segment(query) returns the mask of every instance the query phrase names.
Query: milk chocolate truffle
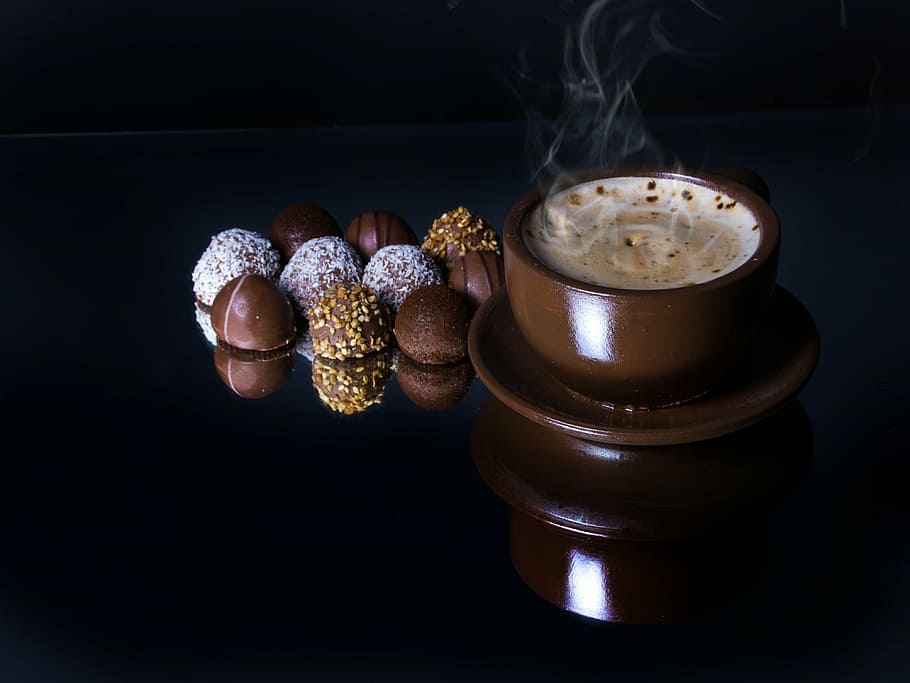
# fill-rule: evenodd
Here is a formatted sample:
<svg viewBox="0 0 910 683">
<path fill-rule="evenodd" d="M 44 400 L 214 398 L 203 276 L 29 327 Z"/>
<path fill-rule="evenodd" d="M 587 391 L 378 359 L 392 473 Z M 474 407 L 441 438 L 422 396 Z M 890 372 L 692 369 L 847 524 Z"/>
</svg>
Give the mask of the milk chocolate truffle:
<svg viewBox="0 0 910 683">
<path fill-rule="evenodd" d="M 278 251 L 274 249 L 266 238 L 252 231 L 241 229 L 229 229 L 212 236 L 210 243 L 197 262 L 192 273 L 195 297 L 205 308 L 210 307 L 219 291 L 230 281 L 244 274 L 256 274 L 271 279 L 277 278 L 280 268 L 280 257 Z"/>
<path fill-rule="evenodd" d="M 454 362 L 467 355 L 467 336 L 473 310 L 464 298 L 445 284 L 420 287 L 407 296 L 399 309 L 394 326 L 395 337 L 402 352 L 415 361 L 434 365 Z"/>
<path fill-rule="evenodd" d="M 432 257 L 425 251 L 415 245 L 392 245 L 380 249 L 367 264 L 364 270 L 363 280 L 393 312 L 397 311 L 407 295 L 419 287 L 431 284 L 442 284 L 444 280 L 442 274 Z"/>
<path fill-rule="evenodd" d="M 294 339 L 296 333 L 295 318 L 293 309 L 286 295 L 270 280 L 259 275 L 247 274 L 234 279 L 219 291 L 212 305 L 211 322 L 218 338 L 234 348 L 264 351 L 288 346 Z"/>
<path fill-rule="evenodd" d="M 444 213 L 434 221 L 422 245 L 441 266 L 449 267 L 452 260 L 471 251 L 492 251 L 501 255 L 501 248 L 499 238 L 496 232 L 486 220 L 460 205 L 455 210 Z"/>
<path fill-rule="evenodd" d="M 380 351 L 366 356 L 360 359 L 351 359 L 342 361 L 315 357 L 312 368 L 312 382 L 321 401 L 332 410 L 347 415 L 361 412 L 374 405 L 381 403 L 390 374 L 389 351 Z"/>
<path fill-rule="evenodd" d="M 299 316 L 305 317 L 309 309 L 336 284 L 352 284 L 361 282 L 363 266 L 360 258 L 355 249 L 338 237 L 315 237 L 303 244 L 294 254 L 281 273 L 278 282 L 280 288 L 287 292 Z"/>
<path fill-rule="evenodd" d="M 472 251 L 452 261 L 448 279 L 449 286 L 468 300 L 474 307 L 479 307 L 495 290 L 504 285 L 505 281 L 503 257 L 493 252 L 485 251 Z"/>
<path fill-rule="evenodd" d="M 399 361 L 396 374 L 399 385 L 403 393 L 419 408 L 430 411 L 442 411 L 451 408 L 464 398 L 471 386 L 476 373 L 468 357 L 456 362 L 443 365 L 431 365 L 419 363 L 402 354 Z"/>
<path fill-rule="evenodd" d="M 282 263 L 286 264 L 301 245 L 313 238 L 327 236 L 342 237 L 342 232 L 335 218 L 327 211 L 321 207 L 310 203 L 300 203 L 289 206 L 279 213 L 274 222 L 269 235 L 270 240 L 280 254 Z"/>
<path fill-rule="evenodd" d="M 375 253 L 386 246 L 401 244 L 415 245 L 419 244 L 416 234 L 402 217 L 392 212 L 379 210 L 370 210 L 362 213 L 355 217 L 345 231 L 344 239 L 357 250 L 363 261 L 367 264 Z"/>
<path fill-rule="evenodd" d="M 391 327 L 389 310 L 370 289 L 358 283 L 352 285 L 340 284 L 330 289 L 308 312 L 310 323 L 309 328 L 312 335 L 314 356 L 342 360 L 350 357 L 361 358 L 372 352 L 380 350 L 388 345 Z"/>
<path fill-rule="evenodd" d="M 238 351 L 220 344 L 215 347 L 214 360 L 216 370 L 224 383 L 237 395 L 249 399 L 258 399 L 270 395 L 279 389 L 291 374 L 294 363 L 293 354 L 288 350 L 258 357 L 247 352 Z"/>
</svg>

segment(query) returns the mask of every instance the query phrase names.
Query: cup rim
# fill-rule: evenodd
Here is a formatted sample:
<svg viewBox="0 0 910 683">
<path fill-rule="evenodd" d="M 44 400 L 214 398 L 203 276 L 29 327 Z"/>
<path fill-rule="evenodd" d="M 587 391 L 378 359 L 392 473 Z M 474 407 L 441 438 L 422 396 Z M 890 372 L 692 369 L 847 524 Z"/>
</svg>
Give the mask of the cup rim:
<svg viewBox="0 0 910 683">
<path fill-rule="evenodd" d="M 759 227 L 759 244 L 747 261 L 728 273 L 704 282 L 686 286 L 644 289 L 627 289 L 587 283 L 565 275 L 541 262 L 529 249 L 522 236 L 522 225 L 528 214 L 537 207 L 559 178 L 540 184 L 523 195 L 513 206 L 504 222 L 504 251 L 510 246 L 509 255 L 535 270 L 541 272 L 564 287 L 578 291 L 612 296 L 637 297 L 679 296 L 673 292 L 700 293 L 723 288 L 746 278 L 765 265 L 779 244 L 780 228 L 778 216 L 769 203 L 751 189 L 732 178 L 719 173 L 679 166 L 673 167 L 656 164 L 634 164 L 615 167 L 590 167 L 569 174 L 577 185 L 600 179 L 624 177 L 639 177 L 653 179 L 679 180 L 703 187 L 720 190 L 751 210 Z"/>
</svg>

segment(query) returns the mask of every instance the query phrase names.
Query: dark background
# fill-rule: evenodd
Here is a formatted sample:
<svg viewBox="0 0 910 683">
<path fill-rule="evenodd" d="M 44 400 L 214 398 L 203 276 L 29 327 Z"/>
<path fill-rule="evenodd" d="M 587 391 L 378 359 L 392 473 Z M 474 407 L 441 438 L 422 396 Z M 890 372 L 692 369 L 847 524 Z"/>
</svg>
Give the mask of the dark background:
<svg viewBox="0 0 910 683">
<path fill-rule="evenodd" d="M 577 22 L 587 2 L 541 0 L 518 2 L 470 0 L 429 0 L 305 2 L 284 0 L 168 0 L 112 3 L 108 0 L 6 0 L 0 7 L 0 133 L 166 129 L 273 127 L 386 123 L 479 121 L 522 119 L 530 107 L 544 116 L 558 116 L 562 87 L 559 75 L 566 28 Z M 607 13 L 660 18 L 663 33 L 676 49 L 650 60 L 635 85 L 640 105 L 645 114 L 697 113 L 902 104 L 910 102 L 909 58 L 904 39 L 910 12 L 901 0 L 824 0 L 752 2 L 689 1 L 631 2 L 607 2 Z"/>
</svg>

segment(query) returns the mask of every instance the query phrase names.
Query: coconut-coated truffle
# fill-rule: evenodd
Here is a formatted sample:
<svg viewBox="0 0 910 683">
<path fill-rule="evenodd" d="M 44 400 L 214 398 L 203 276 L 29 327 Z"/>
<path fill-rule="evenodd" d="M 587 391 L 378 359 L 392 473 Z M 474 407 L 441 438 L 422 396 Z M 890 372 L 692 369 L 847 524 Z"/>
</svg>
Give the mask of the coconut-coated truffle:
<svg viewBox="0 0 910 683">
<path fill-rule="evenodd" d="M 491 225 L 484 219 L 463 206 L 459 206 L 454 210 L 444 213 L 434 221 L 422 245 L 442 267 L 449 268 L 452 260 L 459 256 L 463 256 L 470 251 L 492 251 L 501 255 L 501 248 L 498 235 Z"/>
<path fill-rule="evenodd" d="M 375 293 L 358 282 L 352 285 L 340 284 L 333 287 L 308 311 L 309 327 L 313 340 L 313 351 L 316 356 L 340 360 L 352 357 L 361 358 L 372 352 L 380 350 L 388 345 L 391 332 L 390 314 L 387 306 L 380 301 Z"/>
<path fill-rule="evenodd" d="M 298 248 L 281 273 L 278 281 L 279 287 L 288 294 L 298 314 L 303 317 L 327 291 L 337 284 L 352 284 L 361 282 L 363 266 L 360 258 L 356 251 L 339 237 L 329 237 L 312 238 Z"/>
<path fill-rule="evenodd" d="M 197 300 L 205 307 L 210 307 L 219 291 L 229 282 L 235 278 L 245 274 L 257 274 L 270 279 L 276 278 L 280 270 L 280 255 L 265 237 L 253 231 L 236 228 L 232 228 L 218 233 L 212 237 L 209 244 L 198 260 L 192 273 L 193 289 Z"/>
<path fill-rule="evenodd" d="M 387 350 L 370 354 L 360 359 L 335 360 L 315 356 L 312 367 L 312 382 L 321 401 L 332 410 L 347 415 L 361 412 L 374 405 L 381 403 L 390 374 L 390 354 Z"/>
<path fill-rule="evenodd" d="M 288 346 L 294 339 L 296 332 L 294 311 L 286 295 L 273 281 L 255 274 L 247 274 L 236 278 L 223 287 L 214 300 L 211 313 L 212 326 L 218 338 L 233 347 L 246 350 L 269 350 Z"/>
<path fill-rule="evenodd" d="M 418 238 L 407 222 L 399 215 L 389 211 L 379 210 L 372 210 L 363 212 L 354 218 L 345 231 L 344 239 L 357 250 L 363 261 L 366 265 L 376 252 L 389 245 L 403 244 L 418 245 Z"/>
<path fill-rule="evenodd" d="M 393 311 L 397 311 L 407 295 L 419 287 L 431 284 L 440 284 L 444 282 L 442 274 L 432 257 L 426 252 L 416 245 L 391 245 L 378 250 L 364 268 L 363 282 L 373 290 Z"/>
<path fill-rule="evenodd" d="M 467 356 L 467 337 L 473 311 L 470 305 L 462 296 L 444 284 L 422 286 L 407 296 L 398 311 L 394 326 L 394 335 L 402 352 L 419 363 L 436 364 L 451 363 Z"/>
<path fill-rule="evenodd" d="M 290 206 L 281 211 L 275 219 L 269 234 L 269 239 L 280 254 L 282 264 L 287 263 L 300 246 L 311 239 L 327 236 L 342 237 L 342 232 L 335 218 L 325 209 L 315 204 L 309 203 L 299 203 Z"/>
</svg>

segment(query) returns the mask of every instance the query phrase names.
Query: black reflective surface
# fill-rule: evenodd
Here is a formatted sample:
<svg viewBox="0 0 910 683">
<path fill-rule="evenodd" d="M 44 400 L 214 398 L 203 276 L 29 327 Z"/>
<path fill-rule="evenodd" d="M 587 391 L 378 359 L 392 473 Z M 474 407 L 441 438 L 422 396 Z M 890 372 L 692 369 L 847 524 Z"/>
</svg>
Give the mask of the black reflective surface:
<svg viewBox="0 0 910 683">
<path fill-rule="evenodd" d="M 654 129 L 685 163 L 696 166 L 744 165 L 766 178 L 783 230 L 780 282 L 812 312 L 822 338 L 821 362 L 800 398 L 814 432 L 814 456 L 798 488 L 768 511 L 763 559 L 748 586 L 732 600 L 684 622 L 657 626 L 603 624 L 559 610 L 527 589 L 510 561 L 508 507 L 486 486 L 469 452 L 472 420 L 489 394 L 476 379 L 462 400 L 443 412 L 416 407 L 392 376 L 380 404 L 348 417 L 327 410 L 312 387 L 309 361 L 297 356 L 291 373 L 275 392 L 256 401 L 239 397 L 221 380 L 193 313 L 190 271 L 213 233 L 231 226 L 267 232 L 276 213 L 295 201 L 317 201 L 344 223 L 374 205 L 396 210 L 422 233 L 435 216 L 462 203 L 499 226 L 513 201 L 529 186 L 520 124 L 199 134 L 0 138 L 0 262 L 4 288 L 0 524 L 0 674 L 3 680 L 527 680 L 675 678 L 687 680 L 900 680 L 905 672 L 910 584 L 906 536 L 907 370 L 906 278 L 910 122 L 905 111 L 883 112 L 874 129 L 860 111 L 654 121 Z"/>
</svg>

